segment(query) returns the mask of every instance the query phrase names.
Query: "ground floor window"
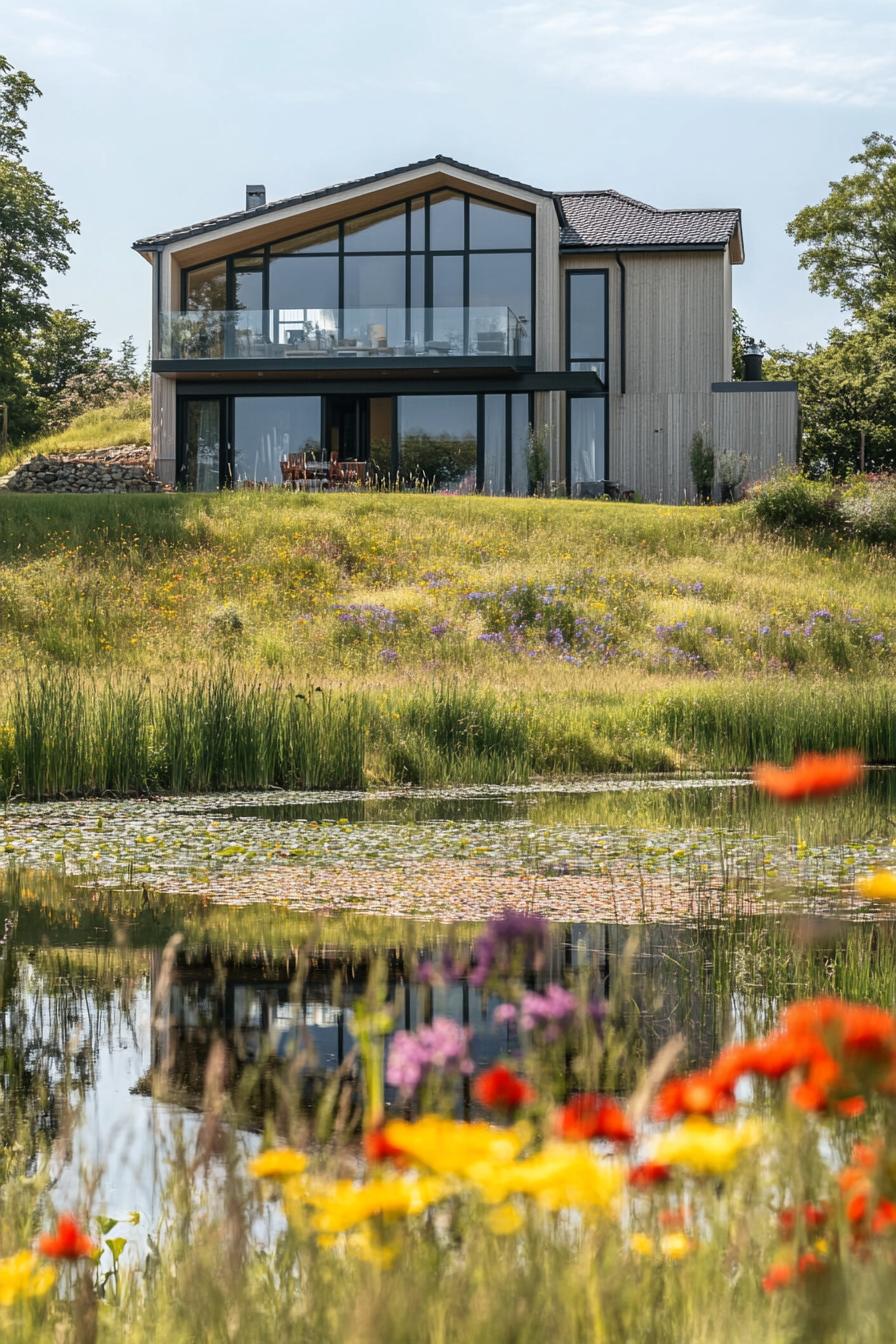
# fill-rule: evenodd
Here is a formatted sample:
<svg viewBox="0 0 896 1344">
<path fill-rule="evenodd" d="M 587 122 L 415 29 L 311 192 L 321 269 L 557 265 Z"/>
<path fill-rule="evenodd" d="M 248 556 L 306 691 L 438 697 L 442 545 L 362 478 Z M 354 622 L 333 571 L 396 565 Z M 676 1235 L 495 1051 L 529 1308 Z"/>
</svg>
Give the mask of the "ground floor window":
<svg viewBox="0 0 896 1344">
<path fill-rule="evenodd" d="M 350 482 L 461 493 L 529 494 L 528 452 L 533 400 L 529 393 L 400 393 L 392 395 L 359 395 L 342 391 L 324 395 L 204 395 L 183 397 L 179 403 L 178 480 L 183 488 L 207 492 L 224 486 L 261 487 L 288 482 L 321 486 Z"/>
<path fill-rule="evenodd" d="M 291 454 L 304 453 L 313 457 L 319 456 L 321 447 L 321 397 L 265 396 L 265 397 L 234 397 L 233 425 L 234 481 L 238 486 L 241 482 L 278 483 L 282 481 L 281 462 Z"/>
<path fill-rule="evenodd" d="M 571 497 L 593 492 L 603 493 L 607 475 L 606 414 L 607 404 L 606 397 L 577 396 L 569 395 L 567 401 L 567 478 Z"/>
<path fill-rule="evenodd" d="M 477 399 L 475 395 L 448 395 L 444 396 L 402 396 L 398 398 L 399 452 L 399 472 L 402 480 L 425 488 L 463 493 L 475 492 L 477 484 Z"/>
</svg>

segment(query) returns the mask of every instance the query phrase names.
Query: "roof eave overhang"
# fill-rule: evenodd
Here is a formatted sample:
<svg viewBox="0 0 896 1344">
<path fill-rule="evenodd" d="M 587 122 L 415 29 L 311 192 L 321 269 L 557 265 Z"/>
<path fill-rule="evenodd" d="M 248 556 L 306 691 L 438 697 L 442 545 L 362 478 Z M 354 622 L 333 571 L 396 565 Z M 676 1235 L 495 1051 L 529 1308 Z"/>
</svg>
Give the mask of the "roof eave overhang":
<svg viewBox="0 0 896 1344">
<path fill-rule="evenodd" d="M 242 238 L 253 232 L 263 233 L 268 226 L 288 222 L 291 218 L 324 214 L 331 206 L 344 206 L 356 200 L 361 210 L 368 198 L 388 195 L 392 183 L 397 192 L 409 188 L 413 191 L 431 189 L 442 181 L 479 189 L 480 193 L 489 198 L 511 202 L 524 202 L 532 207 L 541 199 L 553 201 L 562 224 L 566 222 L 562 206 L 553 193 L 505 178 L 443 156 L 438 157 L 281 201 L 276 201 L 252 211 L 240 212 L 167 233 L 147 236 L 132 243 L 132 248 L 148 259 L 155 253 L 163 250 L 180 251 L 230 237 Z"/>
<path fill-rule="evenodd" d="M 627 253 L 688 252 L 724 252 L 729 245 L 727 241 L 720 242 L 688 244 L 652 243 L 637 244 L 611 243 L 596 245 L 574 244 L 561 245 L 560 250 L 562 254 L 584 254 L 598 253 L 602 254 Z"/>
</svg>

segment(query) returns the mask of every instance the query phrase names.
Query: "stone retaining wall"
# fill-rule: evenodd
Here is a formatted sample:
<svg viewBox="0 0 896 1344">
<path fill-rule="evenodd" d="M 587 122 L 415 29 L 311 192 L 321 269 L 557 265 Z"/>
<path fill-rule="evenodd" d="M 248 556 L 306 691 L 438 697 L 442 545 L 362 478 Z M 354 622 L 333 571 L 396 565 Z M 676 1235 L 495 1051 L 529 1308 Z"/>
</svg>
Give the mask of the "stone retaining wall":
<svg viewBox="0 0 896 1344">
<path fill-rule="evenodd" d="M 170 488 L 158 481 L 150 467 L 150 448 L 140 445 L 126 445 L 85 454 L 50 456 L 39 454 L 21 464 L 0 481 L 0 488 L 15 492 L 42 493 L 94 493 L 159 492 Z"/>
</svg>

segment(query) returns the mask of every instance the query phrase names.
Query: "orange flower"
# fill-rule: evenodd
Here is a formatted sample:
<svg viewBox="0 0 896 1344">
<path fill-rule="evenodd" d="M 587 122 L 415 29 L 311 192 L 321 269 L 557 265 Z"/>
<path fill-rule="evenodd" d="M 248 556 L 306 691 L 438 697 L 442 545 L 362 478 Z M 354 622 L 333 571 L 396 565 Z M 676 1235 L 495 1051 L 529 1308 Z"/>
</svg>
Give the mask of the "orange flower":
<svg viewBox="0 0 896 1344">
<path fill-rule="evenodd" d="M 753 771 L 753 779 L 759 789 L 783 801 L 795 801 L 811 797 L 821 797 L 833 795 L 854 786 L 862 776 L 863 762 L 858 752 L 844 751 L 831 754 L 807 753 L 798 757 L 789 768 L 769 763 L 758 764 Z"/>
<path fill-rule="evenodd" d="M 734 1098 L 729 1087 L 717 1081 L 712 1069 L 669 1080 L 660 1090 L 654 1105 L 654 1114 L 657 1119 L 672 1119 L 680 1115 L 697 1115 L 710 1116 L 734 1108 Z"/>
<path fill-rule="evenodd" d="M 762 1287 L 766 1293 L 771 1293 L 791 1285 L 795 1278 L 795 1269 L 793 1265 L 783 1262 L 778 1262 L 771 1266 L 762 1280 Z"/>
<path fill-rule="evenodd" d="M 664 1163 L 648 1160 L 631 1167 L 628 1173 L 628 1184 L 634 1188 L 643 1188 L 667 1182 L 671 1176 L 671 1167 Z"/>
<path fill-rule="evenodd" d="M 558 1137 L 568 1141 L 578 1141 L 601 1138 L 624 1144 L 630 1143 L 635 1136 L 633 1126 L 623 1110 L 614 1100 L 591 1093 L 575 1096 L 554 1115 L 554 1127 Z"/>
<path fill-rule="evenodd" d="M 474 1098 L 481 1104 L 491 1109 L 512 1112 L 535 1100 L 535 1093 L 532 1087 L 514 1072 L 503 1065 L 497 1065 L 482 1074 L 474 1081 L 472 1090 Z"/>
<path fill-rule="evenodd" d="M 41 1235 L 37 1246 L 42 1254 L 53 1259 L 75 1260 L 93 1255 L 97 1248 L 72 1215 L 63 1214 L 58 1217 L 55 1233 Z"/>
</svg>

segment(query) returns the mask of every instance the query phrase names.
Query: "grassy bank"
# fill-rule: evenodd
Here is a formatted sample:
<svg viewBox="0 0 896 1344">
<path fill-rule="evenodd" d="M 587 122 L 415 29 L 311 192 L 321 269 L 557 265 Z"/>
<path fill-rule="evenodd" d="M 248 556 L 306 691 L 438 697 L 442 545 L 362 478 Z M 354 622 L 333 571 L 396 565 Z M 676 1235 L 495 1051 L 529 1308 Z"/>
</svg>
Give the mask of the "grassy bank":
<svg viewBox="0 0 896 1344">
<path fill-rule="evenodd" d="M 11 694 L 0 733 L 0 786 L 3 796 L 36 799 L 82 795 L 196 792 L 260 788 L 357 789 L 383 784 L 524 783 L 538 775 L 570 776 L 609 771 L 661 771 L 679 768 L 743 770 L 759 759 L 788 759 L 799 750 L 856 746 L 872 761 L 896 761 L 896 688 L 885 682 L 849 686 L 714 683 L 626 695 L 596 693 L 543 700 L 503 697 L 491 690 L 445 683 L 419 688 L 334 693 L 306 686 L 239 681 L 225 666 L 214 674 L 158 685 L 132 678 L 98 683 L 63 670 L 26 682 Z"/>
<path fill-rule="evenodd" d="M 150 444 L 150 403 L 147 395 L 135 395 L 108 406 L 83 413 L 63 430 L 9 450 L 0 456 L 0 476 L 10 471 L 19 463 L 37 454 L 66 454 L 88 452 L 108 447 L 135 444 Z"/>
<path fill-rule="evenodd" d="M 896 671 L 896 555 L 855 542 L 799 544 L 759 531 L 745 510 L 404 495 L 290 495 L 279 491 L 147 497 L 0 497 L 0 712 L 7 723 L 3 785 L 36 794 L 126 788 L 196 788 L 298 783 L 481 781 L 598 770 L 745 766 L 761 755 L 786 756 L 801 747 L 856 743 L 878 761 L 896 759 L 893 699 Z M 297 712 L 296 694 L 321 687 L 329 718 Z M 296 746 L 296 725 L 312 718 L 320 743 Z M 225 667 L 228 704 L 214 698 Z"/>
</svg>

